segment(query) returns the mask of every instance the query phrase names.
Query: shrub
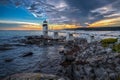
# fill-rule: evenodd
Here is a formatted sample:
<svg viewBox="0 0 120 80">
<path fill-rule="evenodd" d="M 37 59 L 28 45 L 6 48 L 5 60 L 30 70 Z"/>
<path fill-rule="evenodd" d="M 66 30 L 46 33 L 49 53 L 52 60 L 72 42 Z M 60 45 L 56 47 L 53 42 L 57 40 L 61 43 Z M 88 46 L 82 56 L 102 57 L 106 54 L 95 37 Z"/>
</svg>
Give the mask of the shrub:
<svg viewBox="0 0 120 80">
<path fill-rule="evenodd" d="M 115 44 L 113 47 L 113 51 L 120 52 L 120 42 L 119 44 Z"/>
</svg>

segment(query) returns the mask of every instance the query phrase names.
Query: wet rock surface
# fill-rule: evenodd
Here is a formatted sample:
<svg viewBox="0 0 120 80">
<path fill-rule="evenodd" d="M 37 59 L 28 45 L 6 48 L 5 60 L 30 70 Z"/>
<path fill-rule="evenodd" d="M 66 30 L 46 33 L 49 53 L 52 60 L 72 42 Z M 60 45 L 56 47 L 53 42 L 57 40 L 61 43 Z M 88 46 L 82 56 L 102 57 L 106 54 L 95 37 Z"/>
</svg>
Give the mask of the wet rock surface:
<svg viewBox="0 0 120 80">
<path fill-rule="evenodd" d="M 61 77 L 61 78 L 55 75 L 49 74 L 35 73 L 20 73 L 22 74 L 17 74 L 9 76 L 1 80 L 65 80 L 65 79 Z"/>
<path fill-rule="evenodd" d="M 8 62 L 10 62 L 14 60 L 11 58 L 7 58 L 3 61 Z"/>
<path fill-rule="evenodd" d="M 64 44 L 64 41 L 60 39 L 59 40 L 57 39 L 47 38 L 43 38 L 40 36 L 26 36 L 25 38 L 14 40 L 16 41 L 15 43 L 3 44 L 2 43 L 2 47 L 14 47 L 16 48 L 5 51 L 2 51 L 0 59 L 0 80 L 5 77 L 13 74 L 20 73 L 28 72 L 28 73 L 32 72 L 43 73 L 49 74 L 58 75 L 58 74 L 61 69 L 60 63 L 61 61 L 61 55 L 59 54 L 59 50 L 63 50 L 62 48 L 62 44 Z M 56 79 L 45 79 L 48 80 L 58 80 Z M 63 80 L 65 79 L 61 77 L 59 80 Z"/>
<path fill-rule="evenodd" d="M 67 51 L 65 50 L 59 53 L 62 55 L 62 59 L 61 63 L 62 69 L 63 70 L 62 73 L 63 74 L 72 80 L 118 80 L 118 79 L 120 75 L 120 61 L 119 63 L 120 59 L 120 53 L 113 52 L 111 48 L 105 48 L 101 46 L 101 43 L 97 42 L 87 43 L 87 41 L 83 39 L 77 39 L 76 41 L 70 42 L 67 43 L 67 47 L 66 45 L 64 46 L 69 49 Z"/>
<path fill-rule="evenodd" d="M 45 77 L 45 80 L 117 80 L 120 75 L 120 53 L 113 52 L 111 48 L 106 48 L 102 47 L 100 42 L 95 41 L 91 43 L 88 43 L 86 39 L 78 38 L 73 39 L 75 40 L 70 41 L 66 41 L 59 39 L 45 38 L 41 36 L 26 36 L 25 39 L 18 40 L 22 45 L 23 43 L 24 48 L 30 46 L 31 50 L 30 49 L 22 54 L 22 56 L 19 56 L 22 61 L 22 59 L 28 60 L 26 59 L 30 58 L 31 62 L 32 60 L 32 58 L 37 56 L 39 56 L 39 58 L 37 57 L 38 63 L 35 63 L 36 65 L 32 66 L 28 66 L 29 70 L 23 67 L 23 72 L 33 72 L 50 74 L 59 76 L 60 79 L 56 78 L 51 78 L 49 75 L 46 79 Z M 40 49 L 41 46 L 42 47 L 46 47 L 50 46 L 50 47 L 47 52 L 47 48 L 43 49 L 44 53 L 45 54 L 40 55 L 36 54 L 36 50 Z M 57 51 L 55 48 L 51 49 L 51 47 L 57 45 L 62 45 L 62 49 L 59 48 Z M 17 59 L 14 60 L 14 61 L 10 59 L 6 59 L 5 62 L 12 62 L 17 61 Z M 33 49 L 35 49 L 32 53 L 32 49 L 33 45 L 37 46 L 38 47 Z M 40 77 L 40 79 L 38 76 L 38 79 L 43 80 L 44 80 L 44 79 Z M 23 63 L 18 60 L 18 61 L 22 64 L 25 64 Z M 21 59 L 21 57 L 25 57 L 27 58 L 23 58 Z M 31 64 L 31 63 L 28 59 L 29 62 L 27 62 Z M 30 76 L 29 76 L 31 79 L 32 80 L 31 75 Z M 40 52 L 42 50 L 39 50 L 39 51 Z M 37 78 L 36 76 L 35 80 Z M 29 57 L 30 56 L 31 56 L 33 57 Z M 34 64 L 34 62 L 32 63 L 33 64 Z M 6 80 L 8 79 L 7 77 Z M 19 65 L 18 63 L 17 65 Z M 20 76 L 22 76 L 21 74 Z M 43 59 L 40 59 L 41 58 Z"/>
<path fill-rule="evenodd" d="M 0 46 L 0 51 L 4 51 L 13 49 L 13 46 L 9 44 L 3 44 L 1 45 Z"/>
<path fill-rule="evenodd" d="M 49 45 L 60 44 L 58 43 L 65 41 L 62 39 L 54 39 L 50 37 L 36 36 L 26 36 L 25 39 L 20 40 L 19 42 L 26 44 L 35 45 L 43 46 L 45 45 Z"/>
<path fill-rule="evenodd" d="M 34 53 L 32 52 L 27 52 L 23 54 L 22 57 L 32 56 Z"/>
</svg>

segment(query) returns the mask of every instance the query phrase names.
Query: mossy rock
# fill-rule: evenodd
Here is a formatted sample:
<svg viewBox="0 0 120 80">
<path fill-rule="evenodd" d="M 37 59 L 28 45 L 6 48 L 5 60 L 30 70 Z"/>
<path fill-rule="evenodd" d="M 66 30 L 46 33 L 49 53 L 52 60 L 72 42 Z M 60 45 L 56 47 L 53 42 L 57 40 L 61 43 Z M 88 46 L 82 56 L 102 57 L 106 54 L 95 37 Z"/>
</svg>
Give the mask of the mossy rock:
<svg viewBox="0 0 120 80">
<path fill-rule="evenodd" d="M 118 39 L 116 38 L 105 38 L 107 39 L 102 39 L 101 42 L 103 47 L 108 47 L 110 45 L 108 44 L 112 44 L 116 42 L 117 42 Z"/>
<path fill-rule="evenodd" d="M 113 47 L 113 51 L 120 52 L 120 42 L 119 44 L 115 44 Z"/>
<path fill-rule="evenodd" d="M 120 74 L 117 79 L 115 80 L 120 80 Z"/>
<path fill-rule="evenodd" d="M 108 43 L 108 44 L 117 42 L 118 39 L 116 38 L 105 38 L 107 39 L 102 39 L 101 42 L 104 43 Z"/>
</svg>

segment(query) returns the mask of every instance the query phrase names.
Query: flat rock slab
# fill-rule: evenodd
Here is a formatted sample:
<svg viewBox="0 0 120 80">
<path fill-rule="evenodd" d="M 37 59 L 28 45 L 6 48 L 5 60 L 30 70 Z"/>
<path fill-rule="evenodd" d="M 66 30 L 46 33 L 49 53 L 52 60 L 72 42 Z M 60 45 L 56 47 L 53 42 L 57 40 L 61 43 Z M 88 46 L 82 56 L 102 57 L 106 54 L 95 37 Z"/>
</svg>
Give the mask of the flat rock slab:
<svg viewBox="0 0 120 80">
<path fill-rule="evenodd" d="M 60 80 L 62 79 L 58 77 L 58 76 L 50 74 L 46 74 L 36 73 L 22 73 L 18 74 L 15 74 L 7 77 L 2 80 Z M 63 80 L 64 80 L 64 79 L 63 78 Z"/>
</svg>

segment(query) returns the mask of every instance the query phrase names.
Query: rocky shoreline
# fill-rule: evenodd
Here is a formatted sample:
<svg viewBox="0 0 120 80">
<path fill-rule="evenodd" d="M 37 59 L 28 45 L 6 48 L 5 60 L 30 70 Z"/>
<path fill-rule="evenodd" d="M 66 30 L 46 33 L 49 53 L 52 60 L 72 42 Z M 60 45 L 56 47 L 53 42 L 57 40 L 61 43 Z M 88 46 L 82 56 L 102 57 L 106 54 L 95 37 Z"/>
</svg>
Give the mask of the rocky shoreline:
<svg viewBox="0 0 120 80">
<path fill-rule="evenodd" d="M 46 38 L 35 36 L 27 36 L 25 39 L 17 40 L 21 43 L 25 45 L 31 45 L 44 46 L 59 45 L 59 44 L 64 46 L 64 49 L 60 51 L 59 52 L 59 58 L 53 59 L 49 59 L 44 63 L 39 63 L 40 69 L 37 73 L 47 73 L 56 75 L 62 78 L 63 79 L 46 79 L 49 80 L 119 80 L 120 78 L 120 53 L 119 53 L 112 51 L 112 49 L 108 47 L 106 48 L 102 47 L 101 43 L 96 41 L 89 43 L 88 43 L 86 39 L 79 38 L 75 38 L 75 39 L 70 41 L 66 41 L 62 38 L 63 39 L 56 39 Z M 31 55 L 31 57 L 33 53 L 29 52 L 29 54 L 26 54 L 22 56 L 25 57 Z M 49 70 L 51 70 L 54 72 L 49 72 Z M 17 80 L 19 79 L 14 79 Z"/>
<path fill-rule="evenodd" d="M 86 40 L 78 39 L 72 42 L 67 43 L 67 45 L 69 45 L 70 46 L 65 46 L 65 47 L 69 48 L 70 51 L 63 51 L 63 57 L 62 61 L 63 60 L 61 65 L 63 66 L 63 74 L 70 78 L 70 80 L 119 80 L 120 78 L 120 53 L 113 52 L 111 48 L 105 48 L 101 46 L 101 43 L 96 41 L 96 42 L 89 43 L 88 44 Z"/>
</svg>

